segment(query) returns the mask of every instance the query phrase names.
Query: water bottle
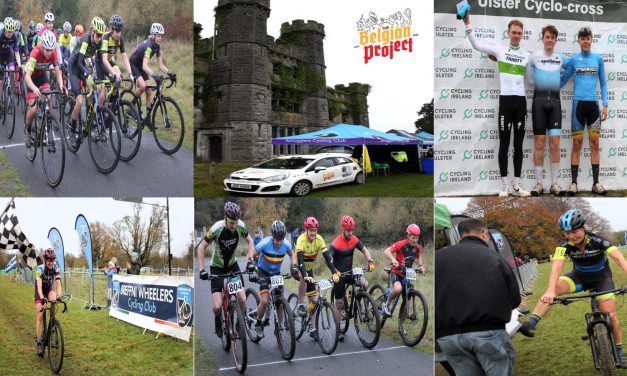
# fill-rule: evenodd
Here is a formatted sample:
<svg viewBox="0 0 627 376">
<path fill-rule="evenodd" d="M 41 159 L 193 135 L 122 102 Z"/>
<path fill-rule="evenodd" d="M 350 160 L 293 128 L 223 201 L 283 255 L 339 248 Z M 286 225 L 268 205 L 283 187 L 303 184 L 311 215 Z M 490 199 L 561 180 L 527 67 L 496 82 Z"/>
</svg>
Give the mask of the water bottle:
<svg viewBox="0 0 627 376">
<path fill-rule="evenodd" d="M 384 294 L 386 298 L 390 295 L 391 289 L 389 286 L 386 290 L 385 294 Z"/>
<path fill-rule="evenodd" d="M 311 302 L 308 307 L 307 309 L 307 313 L 309 316 L 313 310 L 315 306 L 315 303 L 313 302 Z"/>
</svg>

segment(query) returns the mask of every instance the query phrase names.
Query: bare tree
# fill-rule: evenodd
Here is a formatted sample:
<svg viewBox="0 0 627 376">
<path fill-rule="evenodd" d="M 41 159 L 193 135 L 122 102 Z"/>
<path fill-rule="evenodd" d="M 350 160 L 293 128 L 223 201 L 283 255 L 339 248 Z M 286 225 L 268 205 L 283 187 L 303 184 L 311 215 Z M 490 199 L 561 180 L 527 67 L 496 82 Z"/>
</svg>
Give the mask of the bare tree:
<svg viewBox="0 0 627 376">
<path fill-rule="evenodd" d="M 156 250 L 158 252 L 161 246 L 163 246 L 166 238 L 165 229 L 166 210 L 162 207 L 153 206 L 151 215 L 146 225 L 141 217 L 142 204 L 137 203 L 133 205 L 133 214 L 122 218 L 114 223 L 112 234 L 119 248 L 125 252 L 130 258 L 130 254 L 135 251 L 140 252 L 140 260 L 143 265 L 149 265 L 151 253 Z"/>
</svg>

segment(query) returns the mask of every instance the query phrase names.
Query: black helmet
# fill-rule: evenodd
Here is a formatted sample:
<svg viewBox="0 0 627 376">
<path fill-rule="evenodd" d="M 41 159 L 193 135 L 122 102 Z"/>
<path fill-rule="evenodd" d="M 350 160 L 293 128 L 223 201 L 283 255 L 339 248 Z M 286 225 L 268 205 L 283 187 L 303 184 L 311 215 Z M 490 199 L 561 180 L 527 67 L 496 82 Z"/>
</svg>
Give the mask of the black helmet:
<svg viewBox="0 0 627 376">
<path fill-rule="evenodd" d="M 568 231 L 583 227 L 586 221 L 586 218 L 582 211 L 578 209 L 571 209 L 562 215 L 559 220 L 559 225 L 562 231 Z"/>
<path fill-rule="evenodd" d="M 109 27 L 117 31 L 122 31 L 123 27 L 123 20 L 121 16 L 116 14 L 112 15 L 109 21 Z"/>
<path fill-rule="evenodd" d="M 239 206 L 235 203 L 228 201 L 224 206 L 224 215 L 229 218 L 237 220 L 241 217 L 241 211 Z"/>
<path fill-rule="evenodd" d="M 287 232 L 286 227 L 283 222 L 282 222 L 278 220 L 272 223 L 271 228 L 271 232 L 274 239 L 278 239 L 283 240 L 285 237 Z"/>
</svg>

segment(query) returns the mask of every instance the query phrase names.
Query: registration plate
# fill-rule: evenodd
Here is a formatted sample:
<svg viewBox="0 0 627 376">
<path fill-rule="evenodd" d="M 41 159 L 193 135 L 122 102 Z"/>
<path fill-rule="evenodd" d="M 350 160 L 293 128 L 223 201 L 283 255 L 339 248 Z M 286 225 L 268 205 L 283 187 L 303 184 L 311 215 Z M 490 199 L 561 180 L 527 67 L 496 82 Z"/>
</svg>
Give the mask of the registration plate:
<svg viewBox="0 0 627 376">
<path fill-rule="evenodd" d="M 252 187 L 251 185 L 245 184 L 232 184 L 233 189 L 234 188 L 241 189 L 251 189 Z"/>
<path fill-rule="evenodd" d="M 364 272 L 363 268 L 353 268 L 352 270 L 352 274 L 355 276 L 362 275 L 364 274 Z"/>
<path fill-rule="evenodd" d="M 410 268 L 406 268 L 406 278 L 409 280 L 416 280 L 416 273 L 415 269 Z"/>
<path fill-rule="evenodd" d="M 283 286 L 283 277 L 281 276 L 271 276 L 270 278 L 271 286 L 272 288 L 280 286 Z"/>
<path fill-rule="evenodd" d="M 238 276 L 234 276 L 236 277 L 232 277 L 228 278 L 228 285 L 229 293 L 233 295 L 237 293 L 243 289 L 243 284 L 241 278 Z"/>
<path fill-rule="evenodd" d="M 321 291 L 328 289 L 332 287 L 332 283 L 327 279 L 323 279 L 323 280 L 316 281 L 316 283 Z"/>
</svg>

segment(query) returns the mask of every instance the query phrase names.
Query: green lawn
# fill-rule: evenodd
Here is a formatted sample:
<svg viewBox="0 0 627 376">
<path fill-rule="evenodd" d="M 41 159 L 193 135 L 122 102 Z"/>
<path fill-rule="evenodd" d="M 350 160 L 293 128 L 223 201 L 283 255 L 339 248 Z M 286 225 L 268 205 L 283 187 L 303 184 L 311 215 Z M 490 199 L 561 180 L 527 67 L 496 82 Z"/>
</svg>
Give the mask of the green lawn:
<svg viewBox="0 0 627 376">
<path fill-rule="evenodd" d="M 136 375 L 140 374 L 191 375 L 193 371 L 193 344 L 167 337 L 155 338 L 155 333 L 149 331 L 142 335 L 143 329 L 108 316 L 108 311 L 83 311 L 79 302 L 69 304 L 67 313 L 59 313 L 58 318 L 62 325 L 65 341 L 65 356 L 61 373 L 68 375 Z M 51 374 L 47 363 L 36 356 L 34 339 L 36 315 L 33 300 L 33 287 L 12 282 L 10 276 L 0 276 L 0 326 L 4 328 L 6 335 L 0 336 L 0 371 L 4 375 L 47 375 Z"/>
<path fill-rule="evenodd" d="M 558 305 L 554 306 L 549 314 L 542 319 L 538 325 L 535 337 L 531 339 L 518 334 L 513 337 L 513 343 L 517 352 L 516 363 L 516 375 L 593 375 L 597 373 L 594 367 L 589 342 L 581 339 L 586 330 L 584 314 L 590 310 L 589 300 L 583 300 L 568 306 Z M 526 300 L 531 311 L 546 289 L 552 263 L 544 263 L 539 265 L 539 276 L 533 287 L 534 294 Z M 617 298 L 617 313 L 624 330 L 627 324 L 627 311 L 625 304 L 627 298 L 623 295 Z M 627 285 L 627 277 L 614 262 L 610 261 L 614 277 L 614 281 L 617 286 Z M 571 270 L 572 266 L 569 261 L 564 268 L 564 273 Z"/>
<path fill-rule="evenodd" d="M 433 197 L 433 175 L 417 174 L 406 174 L 399 173 L 386 176 L 381 175 L 375 176 L 368 175 L 364 185 L 347 184 L 315 190 L 308 197 Z M 251 162 L 241 163 L 195 163 L 194 170 L 194 191 L 196 197 L 238 196 L 238 194 L 224 191 L 222 185 L 223 180 L 232 172 L 251 166 Z"/>
<path fill-rule="evenodd" d="M 29 196 L 30 194 L 27 187 L 21 180 L 17 170 L 13 167 L 3 151 L 0 151 L 0 196 L 10 197 L 11 196 Z"/>
</svg>

